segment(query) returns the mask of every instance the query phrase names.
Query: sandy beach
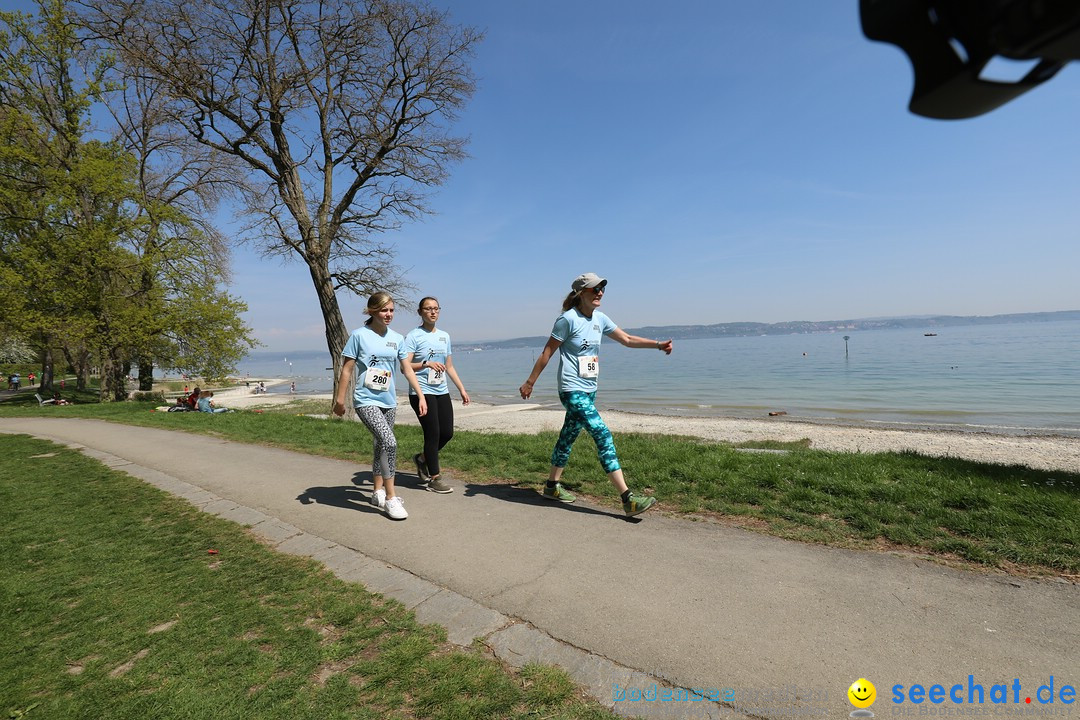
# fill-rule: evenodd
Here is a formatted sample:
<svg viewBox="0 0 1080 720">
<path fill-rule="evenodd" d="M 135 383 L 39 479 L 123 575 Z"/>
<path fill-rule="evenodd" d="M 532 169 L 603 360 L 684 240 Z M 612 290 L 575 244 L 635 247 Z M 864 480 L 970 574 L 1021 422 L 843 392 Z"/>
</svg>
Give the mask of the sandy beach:
<svg viewBox="0 0 1080 720">
<path fill-rule="evenodd" d="M 614 433 L 631 432 L 688 436 L 712 441 L 733 443 L 764 440 L 791 441 L 808 440 L 814 449 L 861 453 L 909 450 L 932 456 L 955 457 L 977 461 L 1080 473 L 1080 438 L 1005 435 L 983 432 L 943 431 L 845 426 L 792 421 L 784 419 L 682 418 L 602 410 L 604 418 Z M 455 428 L 463 430 L 533 433 L 560 429 L 564 412 L 525 402 L 498 406 L 473 403 L 464 407 L 455 397 Z M 246 386 L 215 392 L 215 401 L 222 406 L 239 409 L 253 409 L 301 400 L 325 400 L 329 409 L 332 395 L 293 395 L 277 392 L 256 395 Z M 400 408 L 396 422 L 408 425 L 418 425 L 406 398 L 399 398 Z M 267 388 L 280 390 L 288 380 L 266 380 Z"/>
</svg>

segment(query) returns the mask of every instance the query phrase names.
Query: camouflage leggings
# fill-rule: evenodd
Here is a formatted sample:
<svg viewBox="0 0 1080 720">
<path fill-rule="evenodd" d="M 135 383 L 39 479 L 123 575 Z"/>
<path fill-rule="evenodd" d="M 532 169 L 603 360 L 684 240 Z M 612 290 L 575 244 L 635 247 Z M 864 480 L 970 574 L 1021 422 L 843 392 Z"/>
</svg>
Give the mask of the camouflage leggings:
<svg viewBox="0 0 1080 720">
<path fill-rule="evenodd" d="M 568 462 L 572 446 L 583 428 L 587 430 L 596 444 L 598 457 L 606 473 L 611 473 L 621 468 L 616 452 L 611 432 L 601 418 L 594 405 L 595 393 L 587 393 L 579 391 L 559 392 L 560 399 L 566 410 L 565 421 L 552 455 L 551 464 L 557 467 L 565 467 Z"/>
</svg>

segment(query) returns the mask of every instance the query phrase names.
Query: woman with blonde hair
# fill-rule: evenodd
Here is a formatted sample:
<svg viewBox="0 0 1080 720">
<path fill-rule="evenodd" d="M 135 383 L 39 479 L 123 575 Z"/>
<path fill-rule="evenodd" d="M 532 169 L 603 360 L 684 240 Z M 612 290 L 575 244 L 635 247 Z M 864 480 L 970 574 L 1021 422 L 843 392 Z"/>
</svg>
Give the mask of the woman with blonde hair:
<svg viewBox="0 0 1080 720">
<path fill-rule="evenodd" d="M 602 337 L 606 335 L 628 348 L 656 349 L 669 355 L 673 348 L 672 340 L 660 341 L 629 335 L 613 323 L 599 308 L 607 286 L 607 280 L 593 273 L 585 273 L 574 279 L 570 292 L 563 301 L 563 313 L 557 318 L 546 345 L 537 359 L 530 375 L 518 391 L 523 399 L 530 398 L 535 383 L 553 355 L 558 351 L 560 362 L 558 380 L 559 397 L 566 411 L 564 423 L 552 455 L 549 477 L 542 494 L 545 498 L 562 502 L 574 502 L 577 498 L 563 488 L 560 481 L 574 442 L 582 430 L 587 430 L 595 442 L 600 463 L 620 495 L 625 513 L 628 517 L 643 513 L 657 502 L 654 497 L 635 494 L 627 487 L 617 455 L 611 433 L 597 411 L 594 404 L 600 367 L 598 354 Z"/>
<path fill-rule="evenodd" d="M 445 494 L 454 490 L 441 476 L 439 453 L 453 436 L 453 408 L 448 389 L 448 378 L 456 386 L 465 405 L 470 404 L 470 398 L 453 365 L 451 341 L 448 333 L 435 327 L 441 311 L 439 299 L 429 296 L 421 300 L 418 307 L 421 325 L 408 333 L 405 338 L 406 361 L 417 374 L 423 396 L 410 392 L 410 402 L 419 419 L 424 435 L 424 448 L 414 458 L 420 479 L 428 491 Z M 418 397 L 425 397 L 428 402 L 428 414 L 422 417 L 418 411 Z"/>
<path fill-rule="evenodd" d="M 400 497 L 396 494 L 395 485 L 397 442 L 393 431 L 397 406 L 394 377 L 395 362 L 411 387 L 418 395 L 418 413 L 421 417 L 427 413 L 426 402 L 413 369 L 405 360 L 404 338 L 389 327 L 394 315 L 394 300 L 387 292 L 376 292 L 368 300 L 364 313 L 370 316 L 363 326 L 352 333 L 342 352 L 344 360 L 337 387 L 333 411 L 338 416 L 344 415 L 346 390 L 355 369 L 358 374 L 353 397 L 353 404 L 360 419 L 372 434 L 374 443 L 373 478 L 374 487 L 370 502 L 384 511 L 390 519 L 405 520 L 408 514 Z"/>
</svg>

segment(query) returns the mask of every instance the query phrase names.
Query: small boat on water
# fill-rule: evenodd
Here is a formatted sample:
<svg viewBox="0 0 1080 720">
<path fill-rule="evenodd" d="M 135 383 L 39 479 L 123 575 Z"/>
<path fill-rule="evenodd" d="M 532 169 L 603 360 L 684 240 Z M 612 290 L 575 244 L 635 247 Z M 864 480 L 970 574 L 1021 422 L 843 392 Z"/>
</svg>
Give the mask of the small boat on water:
<svg viewBox="0 0 1080 720">
<path fill-rule="evenodd" d="M 926 337 L 930 337 L 937 336 L 937 333 L 928 332 L 923 335 Z"/>
</svg>

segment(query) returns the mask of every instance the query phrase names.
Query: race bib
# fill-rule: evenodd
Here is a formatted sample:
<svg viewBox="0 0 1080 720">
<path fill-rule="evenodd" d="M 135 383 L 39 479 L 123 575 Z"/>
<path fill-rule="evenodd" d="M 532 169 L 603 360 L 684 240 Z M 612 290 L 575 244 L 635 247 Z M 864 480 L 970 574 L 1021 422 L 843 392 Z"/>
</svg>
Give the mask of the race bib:
<svg viewBox="0 0 1080 720">
<path fill-rule="evenodd" d="M 589 379 L 594 379 L 598 377 L 599 371 L 599 360 L 597 356 L 578 357 L 578 371 L 579 377 Z"/>
<path fill-rule="evenodd" d="M 392 377 L 392 371 L 373 367 L 369 367 L 364 375 L 364 386 L 369 389 L 378 392 L 388 391 Z"/>
<path fill-rule="evenodd" d="M 445 384 L 446 380 L 445 371 L 432 367 L 427 370 L 427 382 L 430 386 L 437 387 Z"/>
</svg>

